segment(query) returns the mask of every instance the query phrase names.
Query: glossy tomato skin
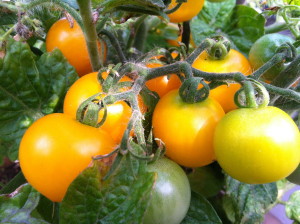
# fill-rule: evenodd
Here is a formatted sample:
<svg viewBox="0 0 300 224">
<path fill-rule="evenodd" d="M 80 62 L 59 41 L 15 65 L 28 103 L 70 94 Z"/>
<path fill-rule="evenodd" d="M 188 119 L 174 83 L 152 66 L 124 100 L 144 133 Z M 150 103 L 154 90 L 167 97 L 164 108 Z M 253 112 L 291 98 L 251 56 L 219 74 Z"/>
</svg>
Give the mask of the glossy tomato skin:
<svg viewBox="0 0 300 224">
<path fill-rule="evenodd" d="M 66 95 L 64 101 L 63 109 L 64 113 L 71 115 L 75 120 L 76 116 L 77 110 L 82 102 L 95 94 L 102 92 L 102 88 L 97 78 L 98 72 L 94 72 L 84 76 L 79 79 L 71 86 Z M 121 101 L 107 106 L 107 116 L 105 122 L 100 128 L 108 132 L 117 143 L 121 141 L 124 132 L 126 128 L 132 113 L 132 109 L 128 104 L 123 101 Z M 145 107 L 141 98 L 139 102 L 142 112 L 145 112 Z M 99 115 L 99 123 L 104 116 L 104 110 L 100 110 Z M 120 80 L 123 81 L 131 81 L 131 78 L 125 77 Z M 103 73 L 104 80 L 107 76 L 107 73 Z M 123 91 L 128 89 L 129 88 L 124 88 Z"/>
<path fill-rule="evenodd" d="M 177 89 L 181 86 L 181 82 L 179 77 L 175 74 L 171 74 L 169 75 L 161 76 L 147 81 L 146 84 L 146 85 L 149 89 L 150 90 L 156 92 L 159 96 L 160 98 L 172 90 Z M 163 65 L 159 63 L 148 63 L 147 66 L 149 68 L 153 68 L 162 67 Z"/>
<path fill-rule="evenodd" d="M 152 164 L 148 165 L 148 172 L 157 172 L 157 177 L 150 201 L 150 204 L 146 211 L 144 218 L 143 224 L 179 224 L 184 218 L 188 210 L 190 204 L 191 192 L 190 185 L 187 177 L 185 173 L 179 165 L 172 161 L 166 158 L 162 158 Z"/>
<path fill-rule="evenodd" d="M 74 66 L 79 76 L 82 76 L 91 72 L 92 72 L 92 69 L 87 48 L 84 35 L 79 25 L 74 21 L 73 27 L 70 27 L 70 22 L 66 19 L 61 19 L 54 23 L 50 29 L 47 34 L 46 41 L 46 49 L 49 53 L 56 48 L 60 49 L 62 53 L 66 58 L 72 66 Z M 106 46 L 104 41 L 102 45 L 103 47 L 103 52 L 104 60 L 106 57 Z M 102 50 L 100 46 L 101 46 L 100 42 L 98 42 L 99 53 Z"/>
<path fill-rule="evenodd" d="M 263 108 L 254 109 L 249 108 L 239 109 L 230 112 L 224 116 L 217 126 L 214 137 L 214 146 L 217 160 L 221 167 L 232 177 L 240 181 L 251 184 L 262 184 L 276 181 L 286 177 L 294 171 L 298 165 L 300 160 L 300 136 L 298 128 L 290 116 L 283 111 L 275 107 L 268 106 Z"/>
<path fill-rule="evenodd" d="M 32 124 L 25 133 L 21 141 L 19 151 L 19 156 L 20 166 L 24 175 L 29 183 L 42 194 L 51 200 L 57 202 L 62 201 L 68 187 L 77 176 L 81 172 L 92 162 L 92 156 L 108 154 L 113 151 L 116 145 L 110 136 L 105 131 L 82 124 L 65 114 L 61 114 L 57 113 L 44 116 Z"/>
<path fill-rule="evenodd" d="M 175 12 L 168 14 L 168 16 L 170 20 L 170 22 L 177 23 L 179 23 L 191 20 L 194 17 L 200 12 L 203 7 L 204 3 L 204 0 L 187 0 L 187 2 L 183 3 L 182 4 Z M 173 8 L 177 5 L 176 0 L 172 0 L 169 6 L 168 5 L 168 9 L 172 9 Z"/>
<path fill-rule="evenodd" d="M 219 60 L 215 60 L 211 59 L 206 51 L 202 52 L 192 65 L 195 68 L 207 72 L 221 73 L 240 72 L 245 75 L 249 75 L 253 72 L 250 64 L 246 57 L 236 50 L 231 49 L 228 54 L 224 59 Z M 237 108 L 234 102 L 234 95 L 239 88 L 241 87 L 240 84 L 235 83 L 231 83 L 228 85 L 222 85 L 210 91 L 210 96 L 215 99 L 220 103 L 226 113 L 232 110 Z"/>
<path fill-rule="evenodd" d="M 272 33 L 274 34 L 267 34 L 259 38 L 252 46 L 249 53 L 249 60 L 254 70 L 256 70 L 272 58 L 275 54 L 278 47 L 285 43 L 293 43 L 293 39 L 289 36 L 277 33 Z M 266 72 L 262 77 L 265 81 L 270 82 L 282 71 L 285 67 L 284 63 L 279 63 Z"/>
<path fill-rule="evenodd" d="M 211 98 L 209 98 L 202 102 L 191 104 L 183 102 L 177 90 L 173 90 L 160 99 L 154 110 L 152 121 L 154 137 L 160 139 L 164 142 L 166 149 L 166 155 L 174 161 L 181 165 L 188 167 L 198 167 L 207 165 L 213 162 L 215 158 L 213 147 L 213 135 L 215 127 L 219 121 L 224 115 L 224 111 L 218 102 Z"/>
</svg>

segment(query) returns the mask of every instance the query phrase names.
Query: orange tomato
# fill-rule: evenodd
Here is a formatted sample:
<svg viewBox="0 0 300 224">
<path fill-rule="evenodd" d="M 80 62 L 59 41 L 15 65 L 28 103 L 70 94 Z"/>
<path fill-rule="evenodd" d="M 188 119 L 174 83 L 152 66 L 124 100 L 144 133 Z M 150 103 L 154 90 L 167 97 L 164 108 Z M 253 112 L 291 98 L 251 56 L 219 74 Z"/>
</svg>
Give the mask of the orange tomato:
<svg viewBox="0 0 300 224">
<path fill-rule="evenodd" d="M 21 141 L 19 151 L 19 156 L 20 166 L 25 177 L 32 186 L 42 194 L 51 200 L 57 202 L 61 202 L 70 184 L 92 161 L 93 156 L 108 154 L 114 150 L 116 145 L 108 133 L 100 129 L 85 125 L 77 121 L 67 114 L 56 113 L 44 116 L 33 123 L 26 131 Z"/>
<path fill-rule="evenodd" d="M 178 90 L 172 90 L 160 99 L 155 108 L 152 119 L 153 131 L 154 137 L 159 139 L 165 144 L 167 156 L 178 164 L 189 167 L 198 167 L 207 165 L 211 163 L 216 159 L 215 156 L 213 146 L 213 137 L 216 125 L 224 115 L 224 111 L 220 105 L 216 100 L 209 98 L 201 102 L 192 104 L 184 102 L 179 95 Z"/>
<path fill-rule="evenodd" d="M 201 10 L 204 4 L 204 0 L 187 0 L 187 2 L 183 3 L 182 4 L 175 12 L 168 14 L 168 16 L 170 20 L 170 22 L 179 23 L 190 20 L 198 14 Z M 168 7 L 168 9 L 172 9 L 173 8 L 177 5 L 176 0 L 172 0 Z"/>
<path fill-rule="evenodd" d="M 58 48 L 66 58 L 69 62 L 76 70 L 79 76 L 82 76 L 91 72 L 92 72 L 92 69 L 88 52 L 85 40 L 84 34 L 79 26 L 75 20 L 73 27 L 70 27 L 70 24 L 68 20 L 64 18 L 54 23 L 50 29 L 47 34 L 46 41 L 46 50 L 49 52 L 56 48 Z M 99 54 L 102 50 L 104 62 L 106 58 L 107 47 L 103 40 L 102 43 L 98 42 Z"/>
<path fill-rule="evenodd" d="M 146 85 L 149 89 L 150 90 L 156 92 L 159 96 L 160 98 L 170 91 L 174 89 L 178 89 L 181 85 L 181 82 L 179 77 L 175 74 L 171 74 L 169 75 L 161 76 L 147 81 L 146 84 Z M 148 63 L 146 66 L 149 68 L 153 68 L 162 67 L 163 65 L 159 63 Z"/>
<path fill-rule="evenodd" d="M 228 54 L 224 59 L 219 60 L 215 60 L 211 59 L 206 51 L 202 52 L 194 62 L 192 65 L 195 68 L 206 72 L 223 73 L 236 72 L 240 72 L 245 75 L 249 75 L 253 72 L 250 64 L 246 57 L 236 50 L 231 49 Z M 220 103 L 226 113 L 232 110 L 237 108 L 234 102 L 234 95 L 239 88 L 241 87 L 240 84 L 234 83 L 230 83 L 228 86 L 222 85 L 210 91 L 210 96 L 215 99 Z"/>
<path fill-rule="evenodd" d="M 65 97 L 63 109 L 65 113 L 70 115 L 74 118 L 76 118 L 76 113 L 81 103 L 93 95 L 102 92 L 102 88 L 100 84 L 97 79 L 98 72 L 93 72 L 82 77 L 75 82 L 70 88 Z M 121 101 L 107 106 L 107 116 L 105 122 L 100 128 L 107 131 L 118 144 L 122 140 L 123 134 L 127 127 L 130 118 L 132 113 L 131 107 L 124 101 Z M 139 103 L 142 112 L 145 112 L 145 107 L 140 96 Z M 129 77 L 124 77 L 119 81 L 123 82 L 128 81 L 132 81 Z M 104 112 L 103 110 L 100 110 L 99 115 L 99 121 L 103 118 Z M 107 78 L 107 73 L 103 73 L 103 78 Z M 129 88 L 124 88 L 120 91 L 125 91 Z"/>
</svg>

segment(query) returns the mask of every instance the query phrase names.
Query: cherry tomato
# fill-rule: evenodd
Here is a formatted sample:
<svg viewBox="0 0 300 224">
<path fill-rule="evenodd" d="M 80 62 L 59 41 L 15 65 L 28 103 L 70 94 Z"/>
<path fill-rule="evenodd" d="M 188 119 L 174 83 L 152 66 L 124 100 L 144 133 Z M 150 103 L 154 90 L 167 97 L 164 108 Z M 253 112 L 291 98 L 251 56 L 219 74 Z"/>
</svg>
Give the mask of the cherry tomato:
<svg viewBox="0 0 300 224">
<path fill-rule="evenodd" d="M 292 43 L 293 43 L 293 39 L 289 36 L 277 33 L 272 33 L 274 34 L 267 34 L 258 39 L 252 46 L 249 53 L 249 60 L 254 70 L 256 70 L 272 58 L 275 54 L 278 47 L 287 42 Z M 282 71 L 285 67 L 284 63 L 282 62 L 273 67 L 266 72 L 262 77 L 265 81 L 270 82 Z"/>
<path fill-rule="evenodd" d="M 49 53 L 56 48 L 60 49 L 62 53 L 66 58 L 72 66 L 74 66 L 79 76 L 82 76 L 91 72 L 92 72 L 92 69 L 88 52 L 86 44 L 84 35 L 79 25 L 75 20 L 72 28 L 69 22 L 67 19 L 61 19 L 54 23 L 50 29 L 47 34 L 46 41 L 46 48 Z M 107 51 L 106 46 L 103 40 L 100 45 L 100 42 L 98 42 L 99 53 L 103 50 L 103 55 L 104 61 L 106 58 Z"/>
<path fill-rule="evenodd" d="M 165 144 L 166 150 L 166 155 L 174 161 L 181 165 L 189 167 L 197 167 L 204 166 L 213 162 L 215 158 L 213 147 L 213 134 L 217 123 L 224 115 L 224 111 L 218 102 L 211 98 L 209 98 L 202 102 L 191 104 L 183 102 L 177 90 L 173 90 L 160 99 L 154 110 L 152 121 L 154 137 L 159 139 Z"/>
<path fill-rule="evenodd" d="M 146 84 L 146 85 L 149 89 L 150 90 L 156 92 L 160 97 L 160 98 L 170 91 L 174 89 L 179 89 L 180 85 L 181 87 L 181 82 L 179 78 L 176 74 L 170 74 L 172 75 L 167 75 L 155 78 L 147 81 Z M 149 68 L 155 68 L 163 66 L 162 64 L 158 63 L 148 63 L 146 66 Z"/>
<path fill-rule="evenodd" d="M 179 224 L 185 217 L 187 212 L 190 205 L 191 191 L 189 182 L 187 177 L 185 173 L 179 165 L 172 161 L 166 158 L 162 158 L 152 164 L 148 165 L 148 172 L 157 172 L 157 177 L 150 201 L 150 204 L 146 211 L 143 224 L 152 224 L 156 223 L 165 224 Z"/>
<path fill-rule="evenodd" d="M 252 73 L 252 69 L 248 60 L 239 52 L 233 49 L 231 49 L 228 54 L 224 59 L 219 60 L 215 60 L 211 59 L 206 51 L 202 52 L 192 65 L 193 67 L 206 72 L 223 73 L 236 72 L 240 72 L 244 74 L 244 75 L 248 75 Z M 210 96 L 215 99 L 220 103 L 226 113 L 227 112 L 237 108 L 234 102 L 234 95 L 239 88 L 241 87 L 240 84 L 232 83 L 228 85 L 222 85 L 210 91 Z"/>
<path fill-rule="evenodd" d="M 51 200 L 57 202 L 61 202 L 71 182 L 92 162 L 92 156 L 108 154 L 113 151 L 116 145 L 109 135 L 105 131 L 82 124 L 69 116 L 70 115 L 56 113 L 45 116 L 39 119 L 30 126 L 25 133 L 21 141 L 19 151 L 19 156 L 20 166 L 24 175 L 30 184 L 42 194 Z"/>
<path fill-rule="evenodd" d="M 255 109 L 251 108 L 238 109 L 230 112 L 224 116 L 217 126 L 214 137 L 214 146 L 217 160 L 222 168 L 232 177 L 240 181 L 251 184 L 261 184 L 273 182 L 284 178 L 293 172 L 300 162 L 300 134 L 297 126 L 288 114 L 281 110 L 275 107 L 267 107 Z"/>
<path fill-rule="evenodd" d="M 175 12 L 168 14 L 168 16 L 170 20 L 170 22 L 177 23 L 179 23 L 191 20 L 194 17 L 200 12 L 204 4 L 204 0 L 187 0 L 187 2 L 182 3 L 182 4 Z M 173 8 L 177 5 L 176 0 L 172 0 L 168 7 L 168 9 L 172 9 Z"/>
<path fill-rule="evenodd" d="M 82 77 L 75 82 L 70 88 L 67 93 L 65 97 L 63 109 L 64 113 L 71 115 L 75 120 L 77 110 L 82 102 L 83 102 L 95 94 L 102 92 L 102 87 L 98 81 L 97 76 L 98 72 L 93 72 Z M 132 108 L 126 103 L 122 101 L 115 103 L 107 106 L 107 116 L 105 121 L 101 128 L 107 131 L 118 144 L 122 140 L 123 134 L 127 127 L 130 118 L 132 113 Z M 145 107 L 142 102 L 141 97 L 139 103 L 142 112 L 145 112 Z M 100 109 L 99 116 L 99 123 L 104 116 L 104 111 Z M 127 77 L 123 77 L 120 81 L 133 81 Z M 103 78 L 107 78 L 107 73 L 103 73 Z M 124 91 L 129 88 L 125 88 L 121 90 Z"/>
</svg>

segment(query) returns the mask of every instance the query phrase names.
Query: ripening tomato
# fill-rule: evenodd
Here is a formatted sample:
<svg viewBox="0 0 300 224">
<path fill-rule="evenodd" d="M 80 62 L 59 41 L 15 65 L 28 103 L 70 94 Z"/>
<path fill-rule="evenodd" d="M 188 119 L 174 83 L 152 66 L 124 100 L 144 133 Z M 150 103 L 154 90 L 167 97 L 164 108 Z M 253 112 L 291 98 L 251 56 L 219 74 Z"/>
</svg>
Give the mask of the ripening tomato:
<svg viewBox="0 0 300 224">
<path fill-rule="evenodd" d="M 21 141 L 19 151 L 19 156 L 20 166 L 25 177 L 30 184 L 42 194 L 51 200 L 57 202 L 61 202 L 71 182 L 91 163 L 93 156 L 107 154 L 113 151 L 116 145 L 108 133 L 100 129 L 82 124 L 74 119 L 70 115 L 56 113 L 44 116 L 33 123 L 26 131 Z"/>
<path fill-rule="evenodd" d="M 256 70 L 263 65 L 272 58 L 275 54 L 278 47 L 285 43 L 293 43 L 294 41 L 291 37 L 278 33 L 273 33 L 271 34 L 267 34 L 261 37 L 257 40 L 255 42 L 251 47 L 250 51 L 249 52 L 249 61 L 251 64 L 254 70 Z M 283 70 L 288 66 L 283 62 L 277 64 L 264 73 L 262 77 L 266 82 L 270 82 Z"/>
<path fill-rule="evenodd" d="M 187 0 L 187 2 L 182 3 L 182 4 L 175 12 L 168 14 L 168 16 L 170 20 L 170 22 L 177 23 L 179 23 L 191 20 L 194 17 L 200 12 L 204 4 L 204 0 Z M 168 7 L 168 9 L 172 9 L 173 8 L 177 5 L 176 0 L 172 0 Z"/>
<path fill-rule="evenodd" d="M 166 150 L 166 155 L 174 161 L 181 165 L 189 167 L 197 167 L 204 166 L 213 162 L 215 158 L 213 147 L 213 134 L 216 126 L 219 121 L 224 115 L 224 111 L 218 102 L 211 98 L 206 99 L 202 102 L 190 104 L 183 101 L 180 96 L 178 90 L 173 90 L 160 99 L 154 110 L 152 121 L 154 137 L 159 139 L 165 144 Z"/>
<path fill-rule="evenodd" d="M 77 109 L 79 108 L 80 104 L 95 94 L 102 92 L 102 88 L 100 83 L 98 81 L 97 76 L 98 72 L 93 72 L 82 77 L 75 82 L 70 88 L 65 96 L 63 109 L 64 113 L 71 115 L 74 118 L 76 118 Z M 130 118 L 132 113 L 132 109 L 128 104 L 123 101 L 121 101 L 107 106 L 107 116 L 105 121 L 101 128 L 107 131 L 118 144 L 122 140 L 123 134 L 127 127 Z M 145 113 L 145 106 L 142 101 L 141 96 L 139 102 L 141 111 Z M 99 122 L 103 118 L 104 110 L 100 110 L 99 115 Z M 127 77 L 123 77 L 120 82 L 133 81 Z M 103 78 L 107 78 L 107 73 L 103 73 Z M 123 88 L 122 91 L 128 90 L 128 88 Z"/>
<path fill-rule="evenodd" d="M 217 125 L 214 137 L 214 146 L 217 160 L 224 171 L 234 178 L 240 181 L 251 184 L 261 184 L 273 182 L 284 178 L 293 172 L 300 162 L 300 136 L 298 127 L 287 113 L 275 107 L 268 106 L 261 108 L 246 108 L 234 110 L 225 115 Z"/>
<path fill-rule="evenodd" d="M 195 68 L 206 72 L 223 73 L 236 72 L 240 72 L 245 75 L 249 75 L 253 72 L 250 64 L 246 57 L 236 50 L 231 49 L 228 54 L 224 59 L 219 60 L 215 60 L 211 59 L 206 51 L 202 52 L 192 65 Z M 227 112 L 237 108 L 234 102 L 234 95 L 239 88 L 241 87 L 240 84 L 235 83 L 231 83 L 228 85 L 222 85 L 210 91 L 210 96 L 215 99 L 220 103 L 226 113 Z"/>
<path fill-rule="evenodd" d="M 155 162 L 147 166 L 147 170 L 150 172 L 156 172 L 157 176 L 150 201 L 150 203 L 145 213 L 143 224 L 179 224 L 185 217 L 190 205 L 191 191 L 189 181 L 184 171 L 179 165 L 172 161 L 166 158 L 160 158 Z"/>
<path fill-rule="evenodd" d="M 150 90 L 155 92 L 158 94 L 160 98 L 170 91 L 174 89 L 179 89 L 179 88 L 181 85 L 181 81 L 179 77 L 175 74 L 171 74 L 169 75 L 161 76 L 147 81 L 146 84 L 146 85 L 149 89 Z M 149 68 L 153 68 L 162 67 L 163 65 L 159 63 L 148 63 L 146 66 Z M 173 58 L 176 58 L 176 56 L 174 55 L 175 57 Z"/>
<path fill-rule="evenodd" d="M 79 76 L 82 76 L 91 72 L 92 72 L 92 69 L 88 52 L 85 40 L 84 34 L 79 26 L 75 20 L 72 28 L 69 22 L 67 19 L 61 19 L 54 23 L 47 33 L 46 42 L 46 50 L 49 52 L 56 48 L 60 49 L 62 53 L 66 58 L 72 66 L 74 66 Z M 107 51 L 107 47 L 104 41 L 101 41 L 101 44 L 98 40 L 98 45 L 99 53 L 103 54 L 104 63 L 106 57 Z"/>
</svg>

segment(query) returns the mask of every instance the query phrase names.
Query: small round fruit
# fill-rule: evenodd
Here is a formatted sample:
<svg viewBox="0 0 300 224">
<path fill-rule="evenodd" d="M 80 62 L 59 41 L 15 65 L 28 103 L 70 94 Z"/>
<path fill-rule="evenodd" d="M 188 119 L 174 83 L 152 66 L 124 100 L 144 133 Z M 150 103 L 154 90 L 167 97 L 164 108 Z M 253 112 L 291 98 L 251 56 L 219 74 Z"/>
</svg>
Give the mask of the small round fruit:
<svg viewBox="0 0 300 224">
<path fill-rule="evenodd" d="M 191 193 L 190 185 L 187 177 L 185 173 L 179 165 L 172 161 L 166 158 L 162 158 L 154 163 L 148 165 L 148 172 L 157 172 L 157 177 L 152 194 L 150 201 L 150 204 L 146 211 L 143 224 L 180 224 L 186 215 L 190 205 Z"/>
<path fill-rule="evenodd" d="M 79 26 L 75 20 L 72 28 L 68 20 L 64 18 L 64 19 L 59 20 L 52 25 L 47 34 L 46 41 L 46 50 L 49 52 L 56 48 L 58 48 L 66 58 L 71 65 L 75 68 L 79 76 L 82 76 L 91 72 L 92 72 L 92 69 L 88 52 L 85 39 L 84 34 Z M 103 41 L 98 43 L 99 54 L 103 51 L 103 58 L 105 61 L 107 51 L 105 42 Z"/>
<path fill-rule="evenodd" d="M 288 114 L 278 108 L 269 106 L 260 108 L 246 108 L 234 110 L 226 114 L 217 125 L 214 137 L 214 145 L 217 161 L 227 174 L 240 181 L 251 184 L 263 184 L 277 181 L 286 177 L 294 171 L 300 162 L 300 137 L 299 130 L 297 126 Z"/>
<path fill-rule="evenodd" d="M 23 173 L 28 182 L 39 192 L 54 202 L 61 202 L 70 184 L 92 161 L 93 156 L 109 154 L 117 146 L 108 133 L 102 130 L 89 126 L 83 124 L 65 114 L 56 113 L 44 116 L 33 123 L 26 131 L 21 141 L 19 151 L 19 156 L 20 166 Z"/>
</svg>

